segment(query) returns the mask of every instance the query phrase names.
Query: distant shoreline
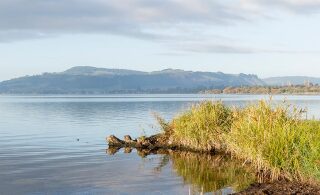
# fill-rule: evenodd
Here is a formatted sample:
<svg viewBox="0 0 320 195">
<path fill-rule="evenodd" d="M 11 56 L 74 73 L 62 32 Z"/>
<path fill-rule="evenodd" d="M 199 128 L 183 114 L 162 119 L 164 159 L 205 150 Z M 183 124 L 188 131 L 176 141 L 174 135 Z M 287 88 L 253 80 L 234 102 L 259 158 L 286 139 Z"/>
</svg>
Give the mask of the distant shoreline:
<svg viewBox="0 0 320 195">
<path fill-rule="evenodd" d="M 313 92 L 297 93 L 247 93 L 243 92 L 231 93 L 227 93 L 219 92 L 221 93 L 211 92 L 211 90 L 205 90 L 207 91 L 203 91 L 191 93 L 82 93 L 32 93 L 0 93 L 0 96 L 91 96 L 106 96 L 127 95 L 272 95 L 284 95 L 282 96 L 289 95 L 296 95 L 305 96 L 320 95 L 320 92 L 316 92 L 312 93 Z"/>
<path fill-rule="evenodd" d="M 227 87 L 223 89 L 216 89 L 206 90 L 200 91 L 200 94 L 235 94 L 240 95 L 238 94 L 249 95 L 320 95 L 320 87 L 317 83 L 316 85 L 311 84 L 307 84 L 309 85 L 305 85 L 283 86 L 256 86 L 234 87 Z"/>
</svg>

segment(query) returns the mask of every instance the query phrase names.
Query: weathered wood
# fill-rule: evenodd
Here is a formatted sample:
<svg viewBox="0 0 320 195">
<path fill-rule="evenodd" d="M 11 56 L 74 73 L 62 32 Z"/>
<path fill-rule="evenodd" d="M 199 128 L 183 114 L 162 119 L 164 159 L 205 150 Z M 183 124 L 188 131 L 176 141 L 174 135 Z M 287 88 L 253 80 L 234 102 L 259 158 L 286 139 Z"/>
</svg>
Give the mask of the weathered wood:
<svg viewBox="0 0 320 195">
<path fill-rule="evenodd" d="M 121 147 L 126 143 L 115 136 L 113 135 L 112 135 L 107 138 L 107 143 L 108 141 L 109 146 L 119 146 Z"/>
<path fill-rule="evenodd" d="M 120 139 L 113 135 L 107 137 L 107 141 L 109 146 L 111 149 L 110 153 L 112 153 L 115 149 L 124 148 L 125 148 L 125 152 L 131 153 L 130 152 L 129 148 L 136 148 L 141 154 L 144 153 L 153 153 L 157 151 L 158 150 L 173 150 L 186 151 L 202 153 L 216 153 L 215 149 L 210 151 L 206 150 L 198 150 L 180 145 L 176 145 L 169 141 L 165 134 L 158 134 L 148 137 L 143 136 L 133 140 L 130 135 L 125 135 L 123 140 Z"/>
</svg>

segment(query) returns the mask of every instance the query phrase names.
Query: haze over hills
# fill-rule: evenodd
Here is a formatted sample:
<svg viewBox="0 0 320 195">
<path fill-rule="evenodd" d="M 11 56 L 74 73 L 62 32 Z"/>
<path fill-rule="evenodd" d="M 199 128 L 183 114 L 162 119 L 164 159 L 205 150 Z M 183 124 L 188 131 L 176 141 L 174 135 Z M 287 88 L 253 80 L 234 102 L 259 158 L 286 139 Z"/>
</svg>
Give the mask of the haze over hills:
<svg viewBox="0 0 320 195">
<path fill-rule="evenodd" d="M 244 86 L 265 85 L 264 81 L 260 79 L 255 75 L 245 74 L 227 74 L 220 72 L 201 72 L 187 71 L 176 69 L 167 69 L 159 71 L 149 72 L 121 69 L 113 69 L 99 68 L 87 66 L 78 66 L 59 73 L 45 73 L 41 75 L 29 76 L 22 77 L 1 82 L 0 85 L 0 93 L 19 94 L 93 94 L 116 93 L 188 93 L 197 92 L 204 89 L 221 88 L 229 86 Z"/>
<path fill-rule="evenodd" d="M 72 75 L 85 75 L 89 76 L 89 75 L 93 76 L 106 75 L 123 75 L 142 74 L 146 74 L 146 72 L 132 70 L 120 69 L 115 69 L 99 68 L 87 66 L 77 66 L 72 68 L 71 68 L 61 73 L 61 74 Z"/>
</svg>

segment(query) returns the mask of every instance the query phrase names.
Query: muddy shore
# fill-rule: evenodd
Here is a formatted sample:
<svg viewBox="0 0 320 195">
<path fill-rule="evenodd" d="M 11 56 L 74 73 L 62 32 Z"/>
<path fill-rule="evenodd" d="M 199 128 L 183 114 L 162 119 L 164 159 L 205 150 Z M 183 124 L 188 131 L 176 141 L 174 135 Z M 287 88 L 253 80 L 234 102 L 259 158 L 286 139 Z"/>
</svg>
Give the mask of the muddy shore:
<svg viewBox="0 0 320 195">
<path fill-rule="evenodd" d="M 298 182 L 282 181 L 278 181 L 274 182 L 262 183 L 257 183 L 251 184 L 251 186 L 243 191 L 235 194 L 242 195 L 267 195 L 271 194 L 280 195 L 319 195 L 320 193 L 320 187 L 309 184 L 302 183 Z"/>
<path fill-rule="evenodd" d="M 186 151 L 200 153 L 206 153 L 214 155 L 222 152 L 216 150 L 208 151 L 196 150 L 171 143 L 169 139 L 165 135 L 161 134 L 157 134 L 149 137 L 141 137 L 137 139 L 133 139 L 128 135 L 124 136 L 124 139 L 122 140 L 113 135 L 110 136 L 106 139 L 109 146 L 107 153 L 112 155 L 122 148 L 124 148 L 124 153 L 130 153 L 133 148 L 137 149 L 139 155 L 143 157 L 152 154 L 165 154 L 169 151 Z M 320 194 L 320 187 L 306 183 L 304 183 L 293 181 L 282 180 L 280 181 L 276 181 L 260 183 L 255 183 L 251 184 L 248 188 L 240 192 L 236 193 L 242 195 L 261 194 L 259 195 L 270 194 Z"/>
</svg>

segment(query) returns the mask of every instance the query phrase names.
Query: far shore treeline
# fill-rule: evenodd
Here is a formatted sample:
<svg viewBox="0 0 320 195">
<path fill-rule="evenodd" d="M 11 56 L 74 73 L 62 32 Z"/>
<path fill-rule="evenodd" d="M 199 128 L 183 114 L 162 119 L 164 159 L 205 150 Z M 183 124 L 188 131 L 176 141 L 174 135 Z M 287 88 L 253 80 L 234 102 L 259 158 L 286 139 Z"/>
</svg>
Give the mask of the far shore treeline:
<svg viewBox="0 0 320 195">
<path fill-rule="evenodd" d="M 304 95 L 311 94 L 309 95 L 316 94 L 320 94 L 320 85 L 316 84 L 308 83 L 309 84 L 301 85 L 296 85 L 276 86 L 252 86 L 232 87 L 227 87 L 223 89 L 217 89 L 203 90 L 199 92 L 202 94 L 285 94 L 300 95 L 298 94 Z"/>
</svg>

